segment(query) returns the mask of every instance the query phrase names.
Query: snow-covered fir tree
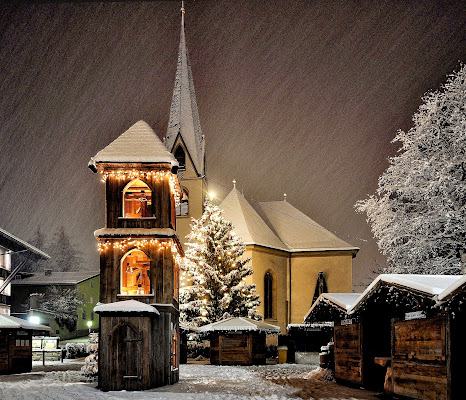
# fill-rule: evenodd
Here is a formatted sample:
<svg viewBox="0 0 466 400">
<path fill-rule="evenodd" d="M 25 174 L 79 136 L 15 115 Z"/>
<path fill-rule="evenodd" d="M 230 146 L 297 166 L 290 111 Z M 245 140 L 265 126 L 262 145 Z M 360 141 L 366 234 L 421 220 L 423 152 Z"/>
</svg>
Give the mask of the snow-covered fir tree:
<svg viewBox="0 0 466 400">
<path fill-rule="evenodd" d="M 376 194 L 356 204 L 357 211 L 366 212 L 374 235 L 382 252 L 388 256 L 388 272 L 436 274 L 452 274 L 465 273 L 466 265 L 466 66 L 462 65 L 459 71 L 451 75 L 440 91 L 429 93 L 423 98 L 424 102 L 413 118 L 414 126 L 407 132 L 399 131 L 393 142 L 402 142 L 400 154 L 390 159 L 390 166 L 379 179 L 379 184 Z"/>
<path fill-rule="evenodd" d="M 241 239 L 232 230 L 232 223 L 224 218 L 222 210 L 207 198 L 204 204 L 204 214 L 197 220 L 193 219 L 191 225 L 191 233 L 186 236 L 188 240 L 185 260 L 182 265 L 182 270 L 188 273 L 192 281 L 192 285 L 181 289 L 180 296 L 181 321 L 187 324 L 200 326 L 226 318 L 244 316 L 256 319 L 261 319 L 254 308 L 260 304 L 259 297 L 255 292 L 255 285 L 246 283 L 245 278 L 253 273 L 252 268 L 248 266 L 250 259 L 242 257 L 246 248 Z"/>
</svg>

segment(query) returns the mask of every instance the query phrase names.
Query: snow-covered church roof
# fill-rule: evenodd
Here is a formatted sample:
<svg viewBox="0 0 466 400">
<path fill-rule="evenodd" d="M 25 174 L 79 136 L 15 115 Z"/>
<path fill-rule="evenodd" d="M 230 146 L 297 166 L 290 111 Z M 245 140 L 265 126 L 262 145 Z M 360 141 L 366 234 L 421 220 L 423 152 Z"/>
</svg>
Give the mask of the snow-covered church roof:
<svg viewBox="0 0 466 400">
<path fill-rule="evenodd" d="M 382 274 L 377 277 L 359 297 L 353 305 L 348 310 L 348 314 L 355 312 L 368 296 L 382 284 L 387 284 L 393 286 L 395 286 L 417 292 L 433 299 L 447 289 L 460 280 L 463 276 L 453 275 L 432 275 L 410 274 Z"/>
<path fill-rule="evenodd" d="M 212 323 L 198 328 L 199 333 L 200 332 L 231 331 L 254 331 L 270 333 L 280 333 L 281 329 L 277 326 L 265 323 L 261 321 L 257 321 L 244 317 L 234 317 Z"/>
<path fill-rule="evenodd" d="M 234 230 L 243 240 L 246 245 L 253 244 L 289 252 L 316 251 L 343 250 L 358 251 L 358 247 L 352 246 L 324 228 L 286 201 L 262 202 L 255 202 L 251 203 L 234 187 L 232 190 L 219 206 L 224 212 L 224 216 L 233 223 Z"/>
<path fill-rule="evenodd" d="M 149 125 L 145 122 L 141 120 L 136 123 L 112 142 L 99 152 L 90 160 L 89 165 L 91 169 L 95 170 L 98 163 L 166 163 L 178 168 L 178 163 L 172 154 L 168 152 L 159 138 Z"/>
</svg>

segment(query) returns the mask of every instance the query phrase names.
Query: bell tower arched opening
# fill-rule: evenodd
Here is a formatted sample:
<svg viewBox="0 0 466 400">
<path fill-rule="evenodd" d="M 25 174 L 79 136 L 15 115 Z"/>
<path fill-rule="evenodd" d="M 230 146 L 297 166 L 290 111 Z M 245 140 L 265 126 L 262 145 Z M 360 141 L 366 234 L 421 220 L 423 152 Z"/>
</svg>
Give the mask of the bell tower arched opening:
<svg viewBox="0 0 466 400">
<path fill-rule="evenodd" d="M 126 253 L 121 260 L 121 294 L 126 295 L 147 295 L 151 293 L 150 270 L 150 259 L 142 250 L 134 249 Z"/>
</svg>

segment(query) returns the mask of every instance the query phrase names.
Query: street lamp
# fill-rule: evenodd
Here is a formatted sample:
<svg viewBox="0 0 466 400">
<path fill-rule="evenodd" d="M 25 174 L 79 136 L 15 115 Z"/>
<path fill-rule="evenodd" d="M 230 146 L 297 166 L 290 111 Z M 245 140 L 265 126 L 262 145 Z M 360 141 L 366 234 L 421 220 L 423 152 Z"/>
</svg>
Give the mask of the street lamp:
<svg viewBox="0 0 466 400">
<path fill-rule="evenodd" d="M 92 321 L 87 321 L 87 325 L 89 329 L 89 335 L 91 333 Z"/>
<path fill-rule="evenodd" d="M 37 324 L 36 325 L 40 324 L 40 318 L 37 316 L 31 316 L 27 319 L 33 324 Z"/>
</svg>

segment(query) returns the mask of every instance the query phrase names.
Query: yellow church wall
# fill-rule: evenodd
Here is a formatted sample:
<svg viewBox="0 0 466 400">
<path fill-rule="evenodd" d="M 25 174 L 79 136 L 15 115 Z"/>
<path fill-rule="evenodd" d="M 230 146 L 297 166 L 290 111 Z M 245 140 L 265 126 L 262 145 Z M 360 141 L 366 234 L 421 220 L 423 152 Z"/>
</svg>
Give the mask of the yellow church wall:
<svg viewBox="0 0 466 400">
<path fill-rule="evenodd" d="M 203 212 L 203 204 L 206 193 L 206 187 L 205 178 L 200 178 L 195 171 L 194 164 L 193 164 L 188 152 L 183 144 L 181 139 L 178 137 L 173 148 L 174 152 L 179 145 L 183 146 L 186 156 L 185 164 L 186 163 L 185 171 L 183 169 L 183 178 L 181 181 L 181 185 L 187 189 L 189 196 L 189 205 L 188 216 L 178 216 L 176 219 L 176 230 L 182 244 L 186 242 L 186 236 L 191 230 L 190 228 L 191 218 L 199 219 Z"/>
<path fill-rule="evenodd" d="M 246 247 L 245 257 L 252 257 L 250 264 L 253 269 L 254 273 L 248 277 L 247 282 L 256 284 L 256 288 L 257 292 L 260 296 L 261 303 L 258 309 L 259 314 L 264 316 L 264 276 L 269 270 L 273 277 L 273 319 L 266 319 L 265 322 L 279 326 L 284 334 L 286 333 L 287 319 L 287 310 L 288 306 L 287 299 L 287 283 L 288 253 L 284 252 L 265 248 L 257 246 L 250 245 Z"/>
<path fill-rule="evenodd" d="M 303 323 L 303 319 L 311 307 L 318 276 L 318 272 L 323 271 L 326 280 L 328 292 L 352 293 L 352 252 L 334 251 L 328 252 L 319 252 L 293 253 L 291 257 L 291 323 Z"/>
</svg>

